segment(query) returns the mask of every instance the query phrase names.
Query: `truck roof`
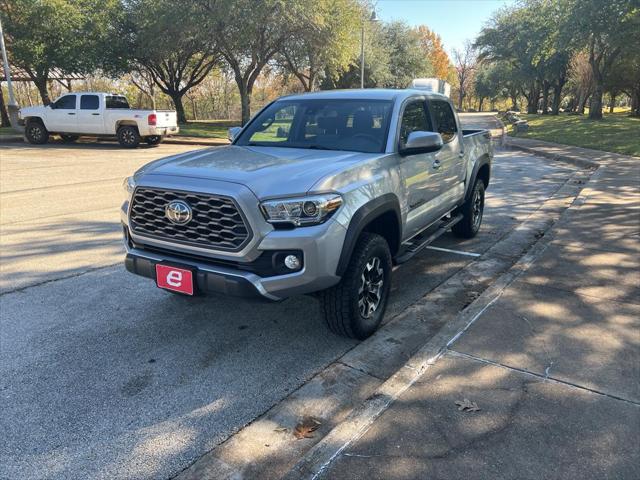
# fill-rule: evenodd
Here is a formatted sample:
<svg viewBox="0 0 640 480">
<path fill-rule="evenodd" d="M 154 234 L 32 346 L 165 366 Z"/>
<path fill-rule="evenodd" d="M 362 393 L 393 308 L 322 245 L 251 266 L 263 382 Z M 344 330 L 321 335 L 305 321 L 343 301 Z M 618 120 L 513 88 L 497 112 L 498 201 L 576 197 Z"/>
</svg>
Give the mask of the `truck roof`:
<svg viewBox="0 0 640 480">
<path fill-rule="evenodd" d="M 382 89 L 375 88 L 371 89 L 355 89 L 331 90 L 289 95 L 280 98 L 290 100 L 313 99 L 320 99 L 333 100 L 337 99 L 348 100 L 366 99 L 377 100 L 389 100 L 404 99 L 412 96 L 419 95 L 432 99 L 441 99 L 449 101 L 449 98 L 441 94 L 417 89 Z"/>
<path fill-rule="evenodd" d="M 68 94 L 81 94 L 79 95 L 85 94 L 102 95 L 121 96 L 125 96 L 124 94 L 112 92 L 106 92 L 86 91 L 70 91 L 72 92 L 67 92 L 60 95 L 60 97 L 61 97 Z"/>
</svg>

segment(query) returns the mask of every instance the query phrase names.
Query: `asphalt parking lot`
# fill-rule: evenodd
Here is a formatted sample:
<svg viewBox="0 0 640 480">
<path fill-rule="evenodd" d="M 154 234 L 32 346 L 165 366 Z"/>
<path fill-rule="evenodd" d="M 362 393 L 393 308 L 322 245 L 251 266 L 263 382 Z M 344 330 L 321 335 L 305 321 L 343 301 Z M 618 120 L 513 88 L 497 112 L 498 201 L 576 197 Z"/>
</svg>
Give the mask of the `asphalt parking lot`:
<svg viewBox="0 0 640 480">
<path fill-rule="evenodd" d="M 120 263 L 122 256 L 118 215 L 122 178 L 150 160 L 194 148 L 176 145 L 127 151 L 112 145 L 54 145 L 39 147 L 17 144 L 0 146 L 0 201 L 2 267 L 1 290 L 0 388 L 3 402 L 0 478 L 170 478 L 308 380 L 313 375 L 356 344 L 331 334 L 323 326 L 316 301 L 311 297 L 296 297 L 277 304 L 256 303 L 221 297 L 186 299 L 158 290 L 152 282 L 128 274 Z M 479 236 L 465 243 L 447 235 L 436 242 L 435 247 L 479 255 L 509 233 L 567 181 L 574 169 L 525 154 L 499 151 L 494 161 L 493 180 L 489 189 L 484 224 Z M 387 321 L 470 263 L 474 257 L 430 248 L 396 271 Z"/>
</svg>

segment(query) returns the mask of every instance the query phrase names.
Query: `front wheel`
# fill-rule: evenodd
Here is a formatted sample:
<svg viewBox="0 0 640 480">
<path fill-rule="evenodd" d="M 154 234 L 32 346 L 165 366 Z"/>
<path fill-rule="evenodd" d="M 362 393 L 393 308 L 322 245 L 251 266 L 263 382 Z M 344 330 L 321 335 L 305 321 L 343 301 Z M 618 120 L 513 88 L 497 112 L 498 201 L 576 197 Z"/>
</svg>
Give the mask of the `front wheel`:
<svg viewBox="0 0 640 480">
<path fill-rule="evenodd" d="M 162 136 L 158 135 L 154 136 L 148 136 L 144 139 L 146 144 L 150 146 L 155 146 L 160 144 L 162 140 Z"/>
<path fill-rule="evenodd" d="M 364 232 L 361 236 L 354 250 L 345 274 L 339 284 L 320 293 L 321 309 L 326 322 L 330 330 L 337 334 L 351 338 L 365 339 L 374 333 L 382 321 L 386 308 L 389 296 L 392 264 L 391 255 L 388 244 L 384 238 L 376 234 Z"/>
<path fill-rule="evenodd" d="M 132 126 L 123 126 L 118 129 L 117 134 L 117 138 L 120 145 L 126 148 L 136 148 L 140 144 L 141 138 L 136 127 Z"/>
<path fill-rule="evenodd" d="M 461 221 L 456 224 L 452 227 L 452 232 L 457 236 L 463 238 L 471 238 L 475 237 L 479 230 L 482 222 L 485 198 L 485 187 L 484 183 L 481 179 L 477 179 L 473 187 L 471 194 L 464 204 L 460 207 L 456 213 L 462 213 L 463 217 Z"/>
<path fill-rule="evenodd" d="M 32 120 L 27 123 L 25 130 L 25 135 L 28 142 L 32 144 L 46 144 L 49 138 L 49 133 L 42 122 L 39 120 Z"/>
</svg>

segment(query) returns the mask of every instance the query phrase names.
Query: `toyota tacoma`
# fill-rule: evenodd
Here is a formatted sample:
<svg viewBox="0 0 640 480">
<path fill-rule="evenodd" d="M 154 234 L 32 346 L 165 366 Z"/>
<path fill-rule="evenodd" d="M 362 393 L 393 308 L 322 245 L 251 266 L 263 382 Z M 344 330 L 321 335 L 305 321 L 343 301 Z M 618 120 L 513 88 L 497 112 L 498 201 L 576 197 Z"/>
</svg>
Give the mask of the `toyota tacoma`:
<svg viewBox="0 0 640 480">
<path fill-rule="evenodd" d="M 369 89 L 312 93 L 283 97 L 267 105 L 243 128 L 230 129 L 230 146 L 189 152 L 150 162 L 124 181 L 125 199 L 121 211 L 126 250 L 125 267 L 131 272 L 154 280 L 159 288 L 185 295 L 214 293 L 280 300 L 294 295 L 315 293 L 321 303 L 323 316 L 332 332 L 362 340 L 372 334 L 381 323 L 388 301 L 393 265 L 405 262 L 448 229 L 464 239 L 475 236 L 482 222 L 485 192 L 489 184 L 493 152 L 489 132 L 482 130 L 463 130 L 450 100 L 443 95 L 415 90 Z"/>
</svg>

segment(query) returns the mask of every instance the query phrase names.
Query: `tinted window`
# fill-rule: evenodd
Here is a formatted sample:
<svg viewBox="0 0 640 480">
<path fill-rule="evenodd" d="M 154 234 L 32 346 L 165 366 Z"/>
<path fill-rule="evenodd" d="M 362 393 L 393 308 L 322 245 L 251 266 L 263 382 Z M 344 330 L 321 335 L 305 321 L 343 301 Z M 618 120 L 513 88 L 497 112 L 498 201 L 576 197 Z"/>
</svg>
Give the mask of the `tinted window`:
<svg viewBox="0 0 640 480">
<path fill-rule="evenodd" d="M 76 95 L 66 95 L 58 99 L 54 104 L 54 109 L 76 109 Z"/>
<path fill-rule="evenodd" d="M 105 104 L 107 109 L 128 109 L 129 105 L 127 99 L 123 96 L 105 96 Z"/>
<path fill-rule="evenodd" d="M 81 104 L 80 108 L 83 110 L 97 110 L 99 107 L 99 97 L 96 95 L 81 95 Z"/>
<path fill-rule="evenodd" d="M 435 131 L 439 133 L 445 143 L 451 141 L 454 137 L 457 131 L 455 116 L 449 103 L 437 100 L 430 102 L 431 111 L 432 109 L 435 125 Z"/>
<path fill-rule="evenodd" d="M 406 105 L 402 118 L 400 130 L 400 139 L 401 145 L 405 144 L 410 133 L 416 131 L 431 131 L 430 123 L 428 119 L 424 105 L 424 101 L 420 100 L 418 101 L 414 101 Z"/>
<path fill-rule="evenodd" d="M 283 100 L 274 103 L 258 115 L 236 141 L 237 145 L 278 146 L 282 147 L 371 152 L 384 152 L 392 105 L 391 101 L 359 100 L 309 99 L 311 100 Z"/>
</svg>

